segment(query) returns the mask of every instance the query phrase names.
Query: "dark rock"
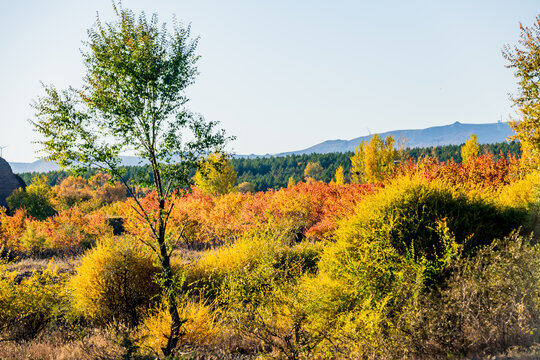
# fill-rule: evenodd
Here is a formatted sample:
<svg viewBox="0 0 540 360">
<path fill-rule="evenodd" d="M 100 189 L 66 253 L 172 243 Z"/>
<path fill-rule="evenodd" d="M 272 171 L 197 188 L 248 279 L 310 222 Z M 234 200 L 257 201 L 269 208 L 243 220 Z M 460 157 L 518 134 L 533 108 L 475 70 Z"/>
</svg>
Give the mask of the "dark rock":
<svg viewBox="0 0 540 360">
<path fill-rule="evenodd" d="M 124 219 L 120 217 L 112 217 L 108 218 L 108 220 L 109 225 L 113 228 L 113 235 L 120 235 L 124 233 Z"/>
<path fill-rule="evenodd" d="M 11 195 L 13 191 L 21 187 L 21 184 L 13 173 L 11 168 L 7 161 L 0 157 L 0 206 L 8 207 L 6 202 L 6 198 Z"/>
</svg>

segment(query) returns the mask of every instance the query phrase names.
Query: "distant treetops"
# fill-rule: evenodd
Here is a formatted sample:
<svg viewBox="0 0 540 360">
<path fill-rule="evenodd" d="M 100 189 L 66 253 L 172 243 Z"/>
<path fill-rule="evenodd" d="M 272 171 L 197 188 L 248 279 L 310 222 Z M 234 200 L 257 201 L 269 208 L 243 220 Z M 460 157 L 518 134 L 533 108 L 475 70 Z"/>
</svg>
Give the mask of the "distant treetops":
<svg viewBox="0 0 540 360">
<path fill-rule="evenodd" d="M 362 141 L 351 158 L 352 167 L 351 168 L 351 182 L 359 184 L 364 183 L 372 183 L 381 181 L 386 177 L 392 174 L 399 156 L 400 151 L 394 149 L 395 139 L 391 135 L 382 140 L 376 133 L 369 142 Z"/>
<path fill-rule="evenodd" d="M 230 159 L 225 154 L 218 152 L 209 155 L 207 159 L 202 159 L 199 167 L 193 179 L 196 186 L 202 191 L 210 195 L 222 195 L 234 191 L 237 175 Z M 251 192 L 249 185 L 243 184 L 241 190 L 244 192 Z"/>
<path fill-rule="evenodd" d="M 400 163 L 404 161 L 406 156 L 403 145 L 396 149 L 394 137 L 388 136 L 383 141 L 377 133 L 369 141 L 362 141 L 350 159 L 351 164 L 349 176 L 347 178 L 343 165 L 337 166 L 334 177 L 332 181 L 339 185 L 343 185 L 348 182 L 356 184 L 373 183 L 380 182 L 392 175 Z M 251 182 L 243 181 L 235 188 L 237 176 L 233 163 L 229 157 L 222 153 L 215 153 L 210 155 L 208 159 L 202 160 L 202 164 L 193 179 L 196 186 L 204 193 L 211 195 L 222 195 L 234 191 L 245 193 L 250 193 L 256 190 Z M 325 170 L 319 162 L 308 161 L 303 171 L 304 179 L 307 183 L 322 181 Z M 461 157 L 464 164 L 477 157 L 480 152 L 480 147 L 477 141 L 477 136 L 473 134 L 461 148 Z M 289 176 L 287 187 L 293 187 L 296 183 L 294 177 Z"/>
</svg>

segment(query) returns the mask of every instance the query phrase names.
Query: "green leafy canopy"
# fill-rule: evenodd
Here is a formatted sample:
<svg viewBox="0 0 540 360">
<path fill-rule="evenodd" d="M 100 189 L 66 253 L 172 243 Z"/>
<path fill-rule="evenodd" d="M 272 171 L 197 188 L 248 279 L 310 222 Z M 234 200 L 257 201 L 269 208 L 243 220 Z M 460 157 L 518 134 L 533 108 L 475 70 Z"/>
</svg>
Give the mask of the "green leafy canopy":
<svg viewBox="0 0 540 360">
<path fill-rule="evenodd" d="M 91 167 L 101 168 L 120 178 L 122 173 L 120 154 L 130 152 L 150 163 L 154 173 L 154 186 L 165 185 L 164 195 L 172 189 L 189 186 L 191 172 L 201 157 L 221 149 L 225 142 L 233 138 L 226 137 L 223 130 L 215 131 L 216 122 L 206 121 L 200 116 L 189 112 L 184 105 L 188 100 L 183 91 L 193 82 L 197 72 L 196 63 L 199 57 L 195 53 L 198 40 L 190 38 L 190 27 L 181 27 L 175 20 L 172 32 L 168 31 L 165 24 L 160 25 L 156 13 L 148 21 L 144 13 L 137 18 L 131 10 L 123 9 L 120 4 L 113 4 L 118 20 L 111 23 L 102 23 L 98 16 L 95 26 L 88 30 L 88 40 L 83 55 L 86 72 L 82 89 L 70 88 L 60 92 L 53 86 L 44 86 L 46 94 L 33 103 L 38 121 L 31 121 L 36 130 L 44 136 L 42 144 L 49 160 L 56 161 L 62 166 L 78 170 L 85 170 Z"/>
</svg>

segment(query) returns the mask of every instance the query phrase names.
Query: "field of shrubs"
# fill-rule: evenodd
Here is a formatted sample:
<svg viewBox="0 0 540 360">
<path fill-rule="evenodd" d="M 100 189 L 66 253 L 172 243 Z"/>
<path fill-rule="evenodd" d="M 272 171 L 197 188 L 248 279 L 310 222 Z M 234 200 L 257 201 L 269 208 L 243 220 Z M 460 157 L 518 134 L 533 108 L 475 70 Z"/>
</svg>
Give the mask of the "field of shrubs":
<svg viewBox="0 0 540 360">
<path fill-rule="evenodd" d="M 196 187 L 175 196 L 166 236 L 177 244 L 171 259 L 182 322 L 181 335 L 174 359 L 452 359 L 491 356 L 495 359 L 530 347 L 533 352 L 540 338 L 540 249 L 535 232 L 539 226 L 538 195 L 539 178 L 529 157 L 497 157 L 488 154 L 471 158 L 465 165 L 433 158 L 404 162 L 381 182 L 367 184 L 325 183 L 309 178 L 285 188 L 256 193 L 232 191 L 222 195 L 210 195 Z M 36 178 L 23 193 L 12 195 L 12 203 L 19 196 L 36 197 L 25 206 L 0 213 L 0 358 L 19 359 L 153 359 L 162 355 L 172 321 L 166 308 L 151 231 L 121 185 L 99 174 L 88 180 L 71 176 L 52 188 L 44 178 Z M 139 187 L 137 199 L 152 217 L 158 208 L 156 194 Z"/>
</svg>

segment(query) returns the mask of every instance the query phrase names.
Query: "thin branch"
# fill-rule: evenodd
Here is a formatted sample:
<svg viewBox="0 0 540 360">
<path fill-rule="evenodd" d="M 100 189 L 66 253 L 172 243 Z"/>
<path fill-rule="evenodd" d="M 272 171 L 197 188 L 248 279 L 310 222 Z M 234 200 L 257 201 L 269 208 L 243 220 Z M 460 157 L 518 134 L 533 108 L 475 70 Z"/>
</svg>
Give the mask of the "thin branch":
<svg viewBox="0 0 540 360">
<path fill-rule="evenodd" d="M 186 228 L 191 222 L 190 220 L 186 220 L 183 225 L 179 235 L 173 246 L 172 246 L 170 251 L 169 256 L 171 256 L 173 252 L 176 248 L 177 247 L 182 236 Z"/>
<path fill-rule="evenodd" d="M 110 171 L 117 177 L 120 179 L 126 188 L 130 196 L 136 203 L 141 210 L 141 212 L 138 211 L 133 207 L 140 216 L 145 219 L 148 224 L 149 225 L 154 236 L 157 238 L 157 234 L 155 228 L 152 221 L 149 217 L 148 212 L 144 208 L 126 181 L 123 176 L 121 176 L 117 169 L 109 162 L 105 160 L 105 162 L 109 167 Z"/>
</svg>

